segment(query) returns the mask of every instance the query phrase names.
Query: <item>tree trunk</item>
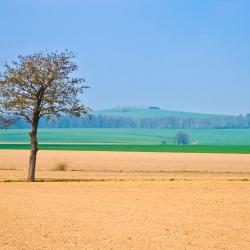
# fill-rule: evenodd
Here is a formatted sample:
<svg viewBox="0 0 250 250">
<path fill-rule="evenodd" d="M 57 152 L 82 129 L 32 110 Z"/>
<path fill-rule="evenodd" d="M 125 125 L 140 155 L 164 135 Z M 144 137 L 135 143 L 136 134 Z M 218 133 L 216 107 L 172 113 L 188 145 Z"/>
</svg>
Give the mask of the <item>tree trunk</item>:
<svg viewBox="0 0 250 250">
<path fill-rule="evenodd" d="M 29 182 L 33 182 L 35 181 L 35 177 L 36 159 L 38 149 L 37 142 L 37 131 L 39 118 L 39 114 L 34 114 L 32 121 L 32 128 L 30 134 L 29 132 L 30 138 L 30 143 L 31 147 L 29 164 L 29 168 L 28 177 L 27 181 Z"/>
</svg>

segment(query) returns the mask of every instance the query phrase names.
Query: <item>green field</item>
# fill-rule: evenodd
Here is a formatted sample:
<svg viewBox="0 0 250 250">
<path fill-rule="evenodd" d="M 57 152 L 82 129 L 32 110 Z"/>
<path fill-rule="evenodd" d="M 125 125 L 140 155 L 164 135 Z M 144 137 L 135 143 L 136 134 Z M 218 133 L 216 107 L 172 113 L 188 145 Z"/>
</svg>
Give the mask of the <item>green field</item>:
<svg viewBox="0 0 250 250">
<path fill-rule="evenodd" d="M 179 130 L 171 129 L 40 129 L 38 133 L 39 142 L 44 143 L 70 143 L 74 144 L 81 143 L 89 144 L 105 143 L 139 145 L 161 145 L 164 140 L 169 145 L 173 144 L 173 138 Z M 250 145 L 250 129 L 193 129 L 189 130 L 182 130 L 189 134 L 192 145 Z M 28 130 L 26 129 L 10 129 L 8 130 L 0 130 L 0 143 L 29 143 Z"/>
<path fill-rule="evenodd" d="M 175 152 L 198 153 L 229 153 L 246 154 L 250 154 L 250 145 L 188 145 L 184 146 L 170 145 L 90 145 L 68 144 L 42 144 L 38 146 L 42 150 L 61 150 L 84 151 L 113 151 L 136 152 Z M 18 150 L 26 149 L 30 149 L 29 144 L 0 144 L 0 149 L 20 149 Z"/>
<path fill-rule="evenodd" d="M 182 130 L 189 134 L 191 141 L 191 145 L 181 146 L 173 145 L 173 138 L 179 130 L 169 129 L 83 129 L 39 129 L 38 136 L 40 144 L 40 149 L 55 150 L 83 150 L 106 151 L 126 151 L 149 152 L 195 152 L 218 153 L 250 153 L 250 129 L 204 129 Z M 29 149 L 29 139 L 28 134 L 29 130 L 25 129 L 10 129 L 8 130 L 0 130 L 0 149 Z M 162 145 L 163 141 L 165 141 L 166 145 Z"/>
</svg>

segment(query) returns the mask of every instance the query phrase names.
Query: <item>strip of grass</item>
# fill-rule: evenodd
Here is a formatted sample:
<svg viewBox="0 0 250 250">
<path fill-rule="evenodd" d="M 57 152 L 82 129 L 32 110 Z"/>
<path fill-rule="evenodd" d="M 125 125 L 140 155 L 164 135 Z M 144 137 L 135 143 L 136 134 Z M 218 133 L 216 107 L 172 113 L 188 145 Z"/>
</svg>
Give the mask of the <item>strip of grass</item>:
<svg viewBox="0 0 250 250">
<path fill-rule="evenodd" d="M 176 152 L 199 153 L 227 153 L 246 154 L 250 154 L 250 145 L 187 145 L 183 146 L 173 145 L 79 145 L 69 144 L 71 145 L 63 144 L 42 144 L 38 146 L 42 150 L 59 150 L 82 151 L 114 151 L 137 152 Z M 0 149 L 28 149 L 30 148 L 29 144 L 0 144 Z"/>
</svg>

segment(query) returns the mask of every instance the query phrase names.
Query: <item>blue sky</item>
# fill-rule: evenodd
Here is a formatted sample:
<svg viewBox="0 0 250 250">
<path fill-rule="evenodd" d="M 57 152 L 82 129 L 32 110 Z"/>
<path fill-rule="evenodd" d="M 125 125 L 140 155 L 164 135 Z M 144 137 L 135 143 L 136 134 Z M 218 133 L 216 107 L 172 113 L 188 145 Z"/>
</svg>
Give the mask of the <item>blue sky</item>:
<svg viewBox="0 0 250 250">
<path fill-rule="evenodd" d="M 41 0 L 0 0 L 0 22 L 1 28 L 0 51 L 0 64 L 16 59 L 17 54 L 26 54 L 46 49 L 50 51 L 57 50 L 69 49 L 75 52 L 79 66 L 79 76 L 84 76 L 90 86 L 83 98 L 84 102 L 93 109 L 99 109 L 120 106 L 144 106 L 155 105 L 171 110 L 231 114 L 250 113 L 250 1 L 232 0 L 212 0 L 206 1 L 192 0 Z"/>
</svg>

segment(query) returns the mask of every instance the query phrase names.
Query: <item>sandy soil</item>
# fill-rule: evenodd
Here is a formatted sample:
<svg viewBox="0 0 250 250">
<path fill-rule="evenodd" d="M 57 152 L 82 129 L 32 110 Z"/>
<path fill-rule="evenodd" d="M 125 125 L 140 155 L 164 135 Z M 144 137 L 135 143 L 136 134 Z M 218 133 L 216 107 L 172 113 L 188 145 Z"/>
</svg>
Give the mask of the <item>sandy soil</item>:
<svg viewBox="0 0 250 250">
<path fill-rule="evenodd" d="M 128 180 L 132 181 L 139 180 L 199 180 L 230 180 L 228 181 L 237 180 L 250 180 L 250 173 L 224 172 L 188 172 L 168 171 L 164 172 L 146 171 L 140 171 L 136 172 L 132 171 L 93 171 L 37 171 L 36 176 L 37 180 L 75 180 L 100 180 Z M 21 170 L 0 170 L 0 181 L 13 180 L 26 180 L 27 176 L 27 171 Z"/>
<path fill-rule="evenodd" d="M 232 179 L 250 179 L 250 155 L 232 154 L 204 154 L 182 153 L 153 153 L 119 152 L 97 152 L 75 151 L 39 151 L 38 156 L 37 172 L 36 177 L 44 179 L 76 179 L 89 180 L 94 179 L 103 180 L 101 179 L 110 180 L 165 179 L 183 179 L 194 180 L 215 179 L 219 180 Z M 17 179 L 26 179 L 27 175 L 27 164 L 29 156 L 29 151 L 25 150 L 0 150 L 0 180 Z M 68 171 L 52 171 L 57 162 L 65 162 L 69 165 Z"/>
<path fill-rule="evenodd" d="M 92 180 L 88 182 L 49 182 L 43 183 L 7 182 L 0 182 L 0 249 L 6 250 L 21 249 L 26 250 L 53 249 L 155 249 L 227 249 L 231 250 L 250 249 L 250 180 L 250 155 L 161 153 L 84 152 L 58 151 L 39 151 L 37 178 L 53 179 Z M 0 180 L 26 179 L 27 169 L 28 151 L 8 150 L 0 150 Z M 69 165 L 69 171 L 51 171 L 57 161 L 67 161 Z"/>
<path fill-rule="evenodd" d="M 249 182 L 207 181 L 184 182 L 180 181 L 172 182 L 161 181 L 149 182 L 142 181 L 132 182 L 125 182 L 37 183 L 30 184 L 26 183 L 0 183 L 0 249 L 81 249 L 212 249 L 250 249 L 250 187 Z"/>
<path fill-rule="evenodd" d="M 175 170 L 196 170 L 222 172 L 250 172 L 250 154 L 221 154 L 187 153 L 161 153 L 127 152 L 100 152 L 78 151 L 39 151 L 37 165 L 38 169 L 43 170 L 51 169 L 55 166 L 56 162 L 64 161 L 69 164 L 70 169 L 93 170 L 112 170 L 116 171 L 120 170 L 129 171 L 146 171 Z M 30 152 L 26 150 L 0 150 L 0 169 L 26 169 Z"/>
</svg>

